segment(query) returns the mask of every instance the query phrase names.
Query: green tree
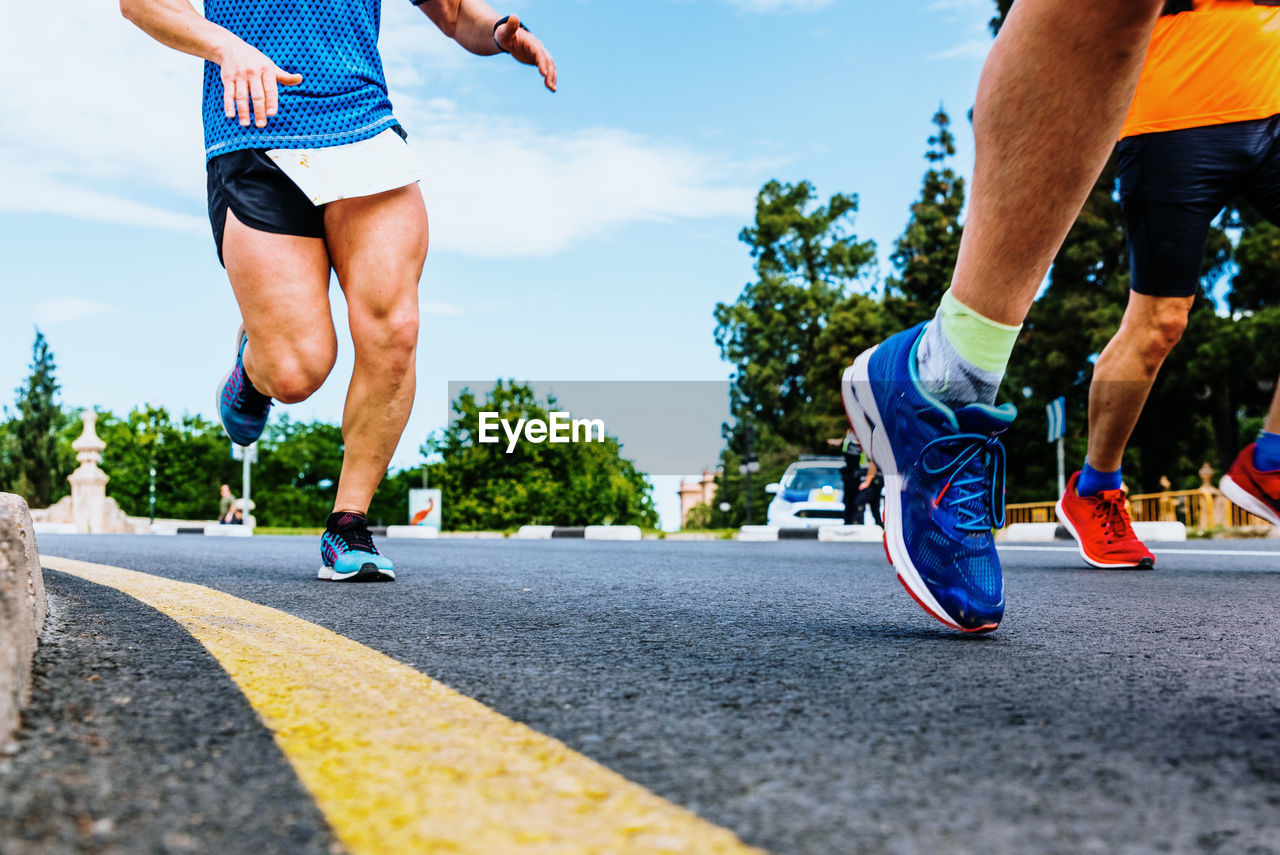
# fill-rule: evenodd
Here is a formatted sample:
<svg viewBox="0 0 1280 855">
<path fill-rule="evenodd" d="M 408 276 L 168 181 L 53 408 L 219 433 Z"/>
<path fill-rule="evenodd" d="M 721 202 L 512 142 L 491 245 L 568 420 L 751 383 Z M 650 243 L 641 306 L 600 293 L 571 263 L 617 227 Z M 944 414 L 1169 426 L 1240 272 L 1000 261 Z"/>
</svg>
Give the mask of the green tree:
<svg viewBox="0 0 1280 855">
<path fill-rule="evenodd" d="M 1277 285 L 1280 281 L 1280 228 L 1265 220 L 1251 205 L 1242 202 L 1225 225 L 1240 229 L 1240 237 L 1234 249 L 1233 257 L 1237 270 L 1231 281 L 1231 289 L 1228 299 L 1230 309 L 1235 313 L 1250 314 L 1275 303 Z"/>
<path fill-rule="evenodd" d="M 241 493 L 242 464 L 230 457 L 230 443 L 219 425 L 192 414 L 175 420 L 164 408 L 147 406 L 135 409 L 122 419 L 107 411 L 99 414 L 97 431 L 106 444 L 101 466 L 111 478 L 107 492 L 132 516 L 148 516 L 150 509 L 151 468 L 155 468 L 155 513 L 160 518 L 211 519 L 217 516 L 220 484 L 229 484 L 236 495 Z M 344 452 L 340 426 L 323 422 L 300 422 L 283 415 L 269 424 L 258 446 L 259 458 L 252 470 L 252 494 L 258 524 L 266 526 L 311 528 L 322 525 L 333 507 Z M 390 474 L 374 498 L 368 517 L 376 524 L 403 524 L 409 488 L 421 482 L 421 468 Z M 79 419 L 63 431 L 67 444 L 79 434 Z"/>
<path fill-rule="evenodd" d="M 449 425 L 424 446 L 424 454 L 439 454 L 443 462 L 431 467 L 431 483 L 444 491 L 443 524 L 447 530 L 506 529 L 523 524 L 576 525 L 599 524 L 632 524 L 655 527 L 658 520 L 650 495 L 651 486 L 643 473 L 621 456 L 622 447 L 614 437 L 605 437 L 604 442 L 536 443 L 521 441 L 509 455 L 506 443 L 479 443 L 479 412 L 495 412 L 514 425 L 520 418 L 545 420 L 559 407 L 553 395 L 541 401 L 529 386 L 501 380 L 480 400 L 469 390 L 464 390 L 453 403 L 454 415 Z"/>
<path fill-rule="evenodd" d="M 337 490 L 336 482 L 342 467 L 344 445 L 341 426 L 322 422 L 300 422 L 283 415 L 270 423 L 259 445 L 259 462 L 254 468 L 253 498 L 256 505 L 255 514 L 259 525 L 289 527 L 321 527 L 333 509 Z"/>
<path fill-rule="evenodd" d="M 239 484 L 240 464 L 231 460 L 229 443 L 219 426 L 200 417 L 188 415 L 176 420 L 163 408 L 148 405 L 133 410 L 122 419 L 109 412 L 100 412 L 96 429 L 105 444 L 101 466 L 110 478 L 108 492 L 128 515 L 143 517 L 150 516 L 151 470 L 155 469 L 155 515 L 161 518 L 192 519 L 212 519 L 217 517 L 220 484 L 227 483 L 235 487 Z M 78 421 L 71 433 L 78 435 Z"/>
<path fill-rule="evenodd" d="M 876 251 L 874 242 L 859 240 L 853 230 L 858 198 L 850 194 L 834 194 L 825 205 L 815 205 L 816 192 L 808 181 L 788 185 L 771 180 L 758 193 L 754 224 L 739 233 L 756 262 L 757 281 L 747 285 L 735 303 L 716 305 L 716 338 L 722 357 L 734 365 L 731 392 L 732 422 L 724 426 L 726 445 L 717 482 L 717 501 L 704 522 L 714 527 L 735 526 L 747 521 L 747 478 L 738 471 L 743 462 L 754 461 L 761 467 L 750 477 L 751 522 L 761 522 L 770 497 L 764 491 L 801 452 L 827 453 L 826 439 L 843 434 L 847 427 L 839 392 L 839 376 L 855 355 L 891 332 L 880 302 L 869 296 Z M 727 512 L 719 510 L 721 502 L 730 505 Z"/>
<path fill-rule="evenodd" d="M 60 431 L 64 428 L 66 419 L 57 398 L 60 388 L 55 376 L 56 366 L 53 354 L 44 335 L 37 329 L 33 346 L 30 373 L 24 385 L 16 390 L 15 413 L 6 428 L 3 472 L 8 488 L 23 496 L 32 507 L 44 507 L 56 501 L 70 490 L 65 479 L 75 465 L 69 446 L 60 442 Z"/>
<path fill-rule="evenodd" d="M 747 285 L 735 303 L 716 305 L 716 338 L 722 357 L 734 365 L 731 410 L 738 422 L 750 421 L 757 436 L 774 435 L 799 448 L 817 447 L 838 427 L 841 418 L 838 388 L 839 365 L 848 353 L 856 353 L 860 339 L 834 335 L 829 327 L 837 314 L 846 322 L 843 334 L 852 321 L 878 315 L 878 305 L 853 289 L 874 271 L 875 242 L 859 240 L 851 229 L 858 205 L 856 195 L 834 194 L 825 206 L 814 206 L 815 189 L 808 181 L 785 185 L 771 180 L 758 193 L 754 224 L 739 233 L 756 262 L 757 281 Z M 865 337 L 873 341 L 879 325 L 874 326 Z M 841 354 L 833 365 L 832 350 Z"/>
<path fill-rule="evenodd" d="M 957 258 L 962 234 L 961 216 L 965 201 L 965 182 L 947 163 L 955 153 L 955 138 L 950 129 L 950 118 L 941 105 L 932 120 L 936 131 L 928 140 L 929 148 L 925 157 L 931 165 L 923 177 L 920 199 L 911 206 L 911 217 L 903 234 L 897 241 L 891 259 L 897 274 L 886 281 L 885 309 L 898 328 L 907 328 L 932 317 L 944 293 L 948 289 Z"/>
<path fill-rule="evenodd" d="M 993 35 L 998 35 L 1001 28 L 1012 6 L 1013 0 L 995 0 L 996 10 L 994 17 L 990 20 L 989 25 L 991 31 Z"/>
<path fill-rule="evenodd" d="M 409 490 L 424 487 L 424 473 L 426 477 L 426 486 L 435 487 L 434 478 L 436 467 L 424 465 L 390 472 L 373 497 L 367 516 L 373 525 L 403 525 L 408 523 L 408 510 Z"/>
</svg>

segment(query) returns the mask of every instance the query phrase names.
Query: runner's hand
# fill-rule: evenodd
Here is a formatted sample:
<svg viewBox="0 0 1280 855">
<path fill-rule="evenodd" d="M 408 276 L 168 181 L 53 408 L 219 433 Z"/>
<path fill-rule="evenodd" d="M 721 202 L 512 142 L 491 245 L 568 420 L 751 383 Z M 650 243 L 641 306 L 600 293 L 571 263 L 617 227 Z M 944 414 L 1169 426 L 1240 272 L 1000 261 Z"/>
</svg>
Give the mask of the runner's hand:
<svg viewBox="0 0 1280 855">
<path fill-rule="evenodd" d="M 266 127 L 268 117 L 275 115 L 278 109 L 278 84 L 293 86 L 302 82 L 302 75 L 285 72 L 258 50 L 245 42 L 238 40 L 219 60 L 221 82 L 224 87 L 224 112 L 229 119 L 238 116 L 241 126 L 249 127 L 251 119 L 258 128 Z"/>
<path fill-rule="evenodd" d="M 506 22 L 498 27 L 494 34 L 495 39 L 501 48 L 505 50 L 522 63 L 536 66 L 543 77 L 546 87 L 554 92 L 557 86 L 557 78 L 555 62 L 540 41 L 527 30 L 521 29 L 518 16 L 512 14 Z"/>
</svg>

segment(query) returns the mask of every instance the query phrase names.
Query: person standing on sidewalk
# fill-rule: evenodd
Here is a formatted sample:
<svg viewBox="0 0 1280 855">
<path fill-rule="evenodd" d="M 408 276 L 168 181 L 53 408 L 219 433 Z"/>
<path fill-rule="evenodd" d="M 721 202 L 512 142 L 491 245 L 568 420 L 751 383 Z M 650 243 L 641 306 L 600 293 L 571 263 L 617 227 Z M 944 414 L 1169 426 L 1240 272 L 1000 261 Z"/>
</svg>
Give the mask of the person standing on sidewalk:
<svg viewBox="0 0 1280 855">
<path fill-rule="evenodd" d="M 344 457 L 334 506 L 321 541 L 320 578 L 337 581 L 389 581 L 395 579 L 393 564 L 374 544 L 364 517 L 405 427 L 413 404 L 419 314 L 417 291 L 428 246 L 428 219 L 417 182 L 425 169 L 405 143 L 406 135 L 392 112 L 378 48 L 381 0 L 205 0 L 203 17 L 185 0 L 121 0 L 122 14 L 162 44 L 206 60 L 203 92 L 209 211 L 217 251 L 226 269 L 244 321 L 236 336 L 235 363 L 218 389 L 218 412 L 231 440 L 247 446 L 263 433 L 272 402 L 300 403 L 321 387 L 336 361 L 337 340 L 327 292 L 332 269 L 345 295 L 356 358 L 343 416 Z M 444 34 L 475 55 L 507 54 L 538 69 L 548 90 L 557 88 L 556 66 L 547 50 L 514 16 L 501 17 L 483 0 L 417 0 L 416 5 Z"/>
<path fill-rule="evenodd" d="M 219 510 L 218 523 L 226 524 L 230 522 L 231 512 L 235 502 L 235 499 L 228 484 L 222 484 L 220 488 Z"/>
<path fill-rule="evenodd" d="M 882 483 L 875 464 L 864 451 L 851 429 L 841 441 L 833 440 L 829 442 L 839 442 L 845 465 L 841 472 L 844 510 L 842 522 L 846 525 L 862 525 L 866 511 L 869 507 L 876 525 L 883 526 L 880 510 L 880 498 Z"/>
<path fill-rule="evenodd" d="M 968 633 L 996 630 L 1006 609 L 1003 577 L 991 530 L 1003 525 L 1005 454 L 1000 438 L 1017 416 L 1012 405 L 994 406 L 996 394 L 1022 323 L 1055 256 L 1110 154 L 1136 87 L 1151 34 L 1164 0 L 1016 0 L 984 65 L 973 113 L 976 158 L 969 209 L 952 283 L 933 319 L 894 335 L 858 356 L 841 378 L 845 408 L 857 436 L 885 475 L 886 551 L 905 589 L 926 611 L 948 626 Z"/>
<path fill-rule="evenodd" d="M 1057 505 L 1058 518 L 1075 539 L 1084 562 L 1103 569 L 1154 569 L 1155 557 L 1134 533 L 1121 489 L 1123 453 L 1161 366 L 1181 336 L 1197 296 L 1209 226 L 1233 197 L 1243 195 L 1263 217 L 1280 226 L 1280 7 L 1243 2 L 1179 0 L 1167 4 L 1153 36 L 1134 101 L 1120 135 L 1118 187 L 1128 237 L 1132 291 L 1119 329 L 1098 358 L 1090 386 L 1088 453 L 1080 471 L 1072 475 Z M 1241 452 L 1222 481 L 1222 490 L 1235 504 L 1280 525 L 1280 386 L 1258 440 Z"/>
</svg>

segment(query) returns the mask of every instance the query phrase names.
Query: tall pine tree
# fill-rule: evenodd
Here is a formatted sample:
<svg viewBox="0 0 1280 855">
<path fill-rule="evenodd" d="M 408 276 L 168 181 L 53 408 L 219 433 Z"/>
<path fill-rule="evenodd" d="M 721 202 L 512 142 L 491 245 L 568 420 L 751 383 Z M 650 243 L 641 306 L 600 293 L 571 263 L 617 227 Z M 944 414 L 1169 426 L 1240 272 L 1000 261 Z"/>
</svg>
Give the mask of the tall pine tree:
<svg viewBox="0 0 1280 855">
<path fill-rule="evenodd" d="M 826 205 L 814 205 L 816 190 L 807 180 L 792 185 L 769 181 L 757 196 L 755 224 L 742 229 L 740 237 L 756 260 L 758 281 L 747 285 L 735 303 L 717 305 L 714 314 L 717 324 L 715 334 L 723 358 L 735 366 L 732 404 L 734 417 L 752 422 L 757 436 L 768 433 L 802 449 L 821 444 L 839 421 L 838 368 L 816 367 L 831 352 L 829 325 L 834 314 L 851 300 L 871 301 L 852 287 L 871 270 L 875 259 L 875 242 L 859 240 L 851 229 L 858 203 L 855 195 L 834 194 Z M 857 342 L 841 342 L 842 349 L 852 351 Z"/>
<path fill-rule="evenodd" d="M 961 215 L 965 200 L 965 182 L 949 165 L 949 158 L 955 155 L 955 138 L 950 129 L 950 118 L 941 105 L 933 118 L 935 133 L 928 139 L 929 149 L 924 157 L 931 165 L 924 175 L 920 198 L 911 207 L 911 217 L 903 234 L 896 242 L 891 259 L 897 274 L 886 281 L 885 310 L 898 326 L 905 328 L 932 317 L 943 294 L 948 288 L 956 262 L 962 233 Z"/>
<path fill-rule="evenodd" d="M 848 194 L 834 194 L 825 205 L 816 204 L 815 188 L 805 180 L 792 185 L 770 180 L 758 193 L 754 223 L 739 234 L 756 260 L 757 282 L 749 283 L 735 302 L 716 305 L 716 338 L 723 358 L 734 365 L 730 405 L 733 421 L 725 426 L 726 450 L 722 453 L 716 508 L 707 516 L 713 526 L 739 525 L 746 520 L 747 490 L 739 468 L 745 460 L 757 460 L 761 469 L 751 477 L 751 521 L 761 522 L 769 497 L 764 491 L 800 453 L 830 452 L 826 439 L 843 435 L 847 425 L 839 395 L 839 375 L 857 353 L 879 341 L 887 331 L 881 304 L 866 294 L 875 259 L 875 243 L 858 239 L 852 228 L 858 197 Z M 730 506 L 726 513 L 717 508 L 722 501 Z"/>
<path fill-rule="evenodd" d="M 45 507 L 67 491 L 63 480 L 70 469 L 65 454 L 60 453 L 59 434 L 63 420 L 62 408 L 56 400 L 60 387 L 56 380 L 54 357 L 43 334 L 37 329 L 32 351 L 31 372 L 25 384 L 16 390 L 16 417 L 10 421 L 9 476 L 12 480 L 10 488 L 22 495 L 32 507 Z"/>
</svg>

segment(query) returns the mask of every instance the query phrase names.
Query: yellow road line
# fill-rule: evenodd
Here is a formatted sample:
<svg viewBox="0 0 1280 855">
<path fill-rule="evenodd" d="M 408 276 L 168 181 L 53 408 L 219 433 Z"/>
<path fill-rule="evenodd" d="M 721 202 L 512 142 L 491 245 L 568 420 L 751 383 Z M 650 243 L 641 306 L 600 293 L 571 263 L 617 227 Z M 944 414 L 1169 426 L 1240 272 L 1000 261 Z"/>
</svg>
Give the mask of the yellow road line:
<svg viewBox="0 0 1280 855">
<path fill-rule="evenodd" d="M 735 836 L 666 801 L 556 741 L 506 717 L 383 654 L 299 618 L 201 586 L 114 567 L 45 556 L 43 566 L 122 591 L 176 620 L 216 658 L 250 701 L 351 855 L 434 853 L 493 855 L 613 853 L 761 853 L 741 843 Z"/>
</svg>

